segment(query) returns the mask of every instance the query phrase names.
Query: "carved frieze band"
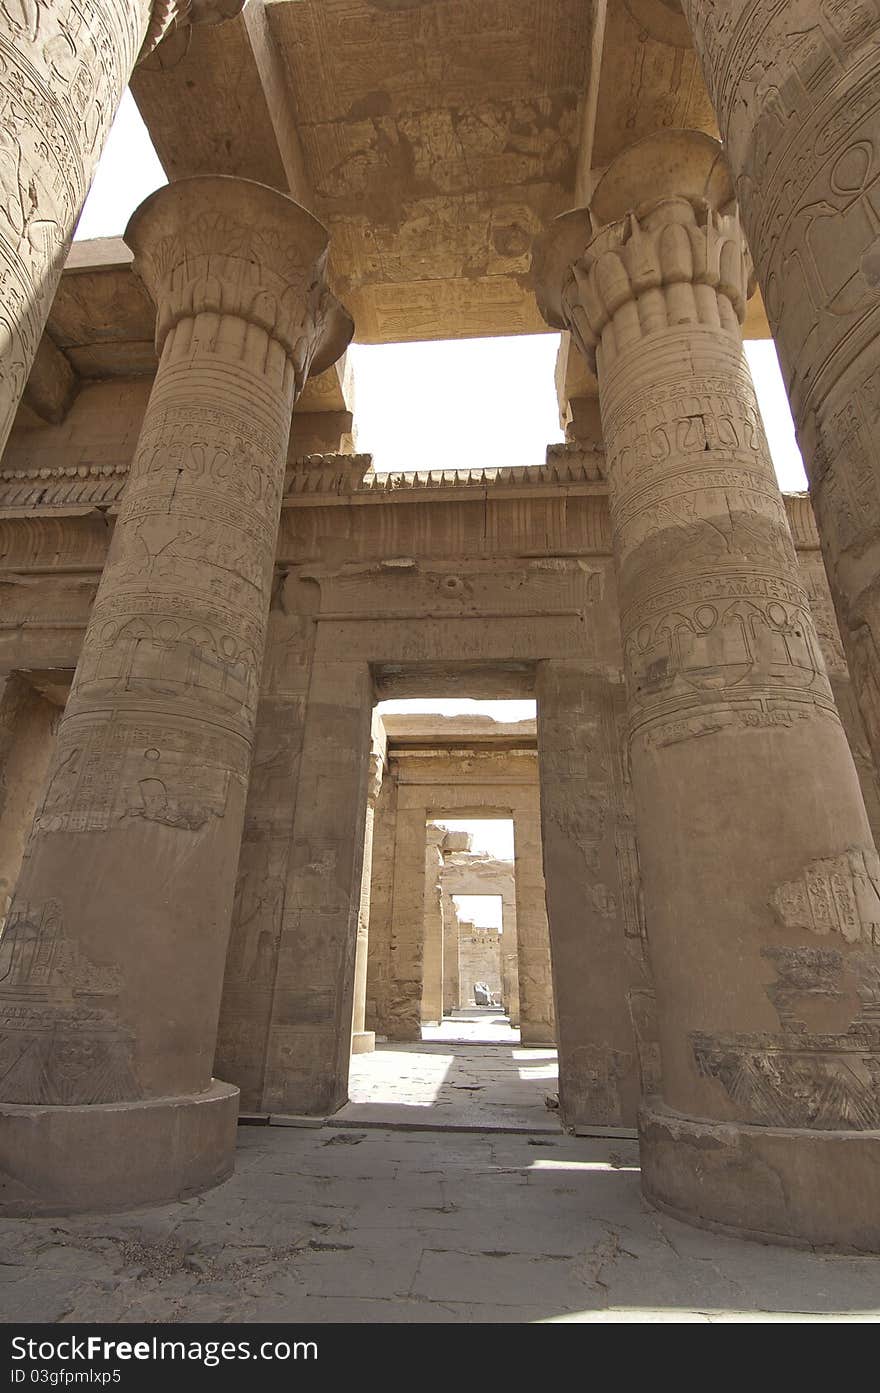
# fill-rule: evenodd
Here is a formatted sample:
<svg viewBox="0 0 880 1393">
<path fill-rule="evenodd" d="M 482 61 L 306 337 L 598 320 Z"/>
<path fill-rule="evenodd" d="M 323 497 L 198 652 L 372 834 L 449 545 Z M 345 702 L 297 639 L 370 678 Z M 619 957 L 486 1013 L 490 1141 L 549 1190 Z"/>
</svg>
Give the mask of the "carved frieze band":
<svg viewBox="0 0 880 1393">
<path fill-rule="evenodd" d="M 570 446 L 548 446 L 548 463 L 539 466 L 373 472 L 371 455 L 322 454 L 301 457 L 288 467 L 284 485 L 284 498 L 313 495 L 384 494 L 448 490 L 472 491 L 530 488 L 551 490 L 565 484 L 591 484 L 603 489 L 604 455 Z M 131 468 L 128 463 L 67 465 L 0 471 L 0 509 L 28 509 L 64 506 L 75 503 L 111 504 L 120 498 Z"/>
</svg>

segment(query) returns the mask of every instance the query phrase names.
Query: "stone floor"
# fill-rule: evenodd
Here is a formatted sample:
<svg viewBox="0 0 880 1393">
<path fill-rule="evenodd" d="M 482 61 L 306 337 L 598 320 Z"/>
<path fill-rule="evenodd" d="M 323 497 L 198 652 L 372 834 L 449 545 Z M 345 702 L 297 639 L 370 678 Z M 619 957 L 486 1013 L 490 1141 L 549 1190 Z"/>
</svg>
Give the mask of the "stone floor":
<svg viewBox="0 0 880 1393">
<path fill-rule="evenodd" d="M 0 1318 L 6 1322 L 396 1322 L 701 1321 L 808 1319 L 876 1320 L 880 1314 L 880 1259 L 829 1256 L 765 1247 L 691 1229 L 652 1211 L 640 1197 L 637 1146 L 629 1140 L 566 1137 L 542 1099 L 555 1089 L 555 1052 L 432 1041 L 355 1058 L 352 1078 L 353 1118 L 340 1114 L 321 1127 L 241 1126 L 236 1175 L 210 1194 L 159 1209 L 70 1219 L 0 1221 Z"/>
<path fill-rule="evenodd" d="M 422 1025 L 422 1040 L 434 1040 L 481 1043 L 520 1043 L 520 1031 L 511 1027 L 509 1019 L 502 1011 L 491 1008 L 463 1008 L 454 1012 L 452 1016 L 444 1018 L 439 1025 Z"/>
<path fill-rule="evenodd" d="M 442 1030 L 457 1028 L 458 1023 L 444 1022 L 443 1027 L 426 1027 L 435 1037 L 411 1044 L 378 1044 L 374 1053 L 352 1056 L 349 1084 L 350 1103 L 333 1119 L 348 1124 L 459 1128 L 481 1130 L 486 1128 L 558 1133 L 560 1129 L 556 1113 L 546 1106 L 545 1099 L 555 1100 L 558 1084 L 557 1058 L 555 1049 L 520 1048 L 516 1043 L 498 1044 L 461 1043 L 440 1034 Z"/>
<path fill-rule="evenodd" d="M 0 1222 L 0 1309 L 6 1322 L 235 1321 L 334 1322 L 761 1321 L 791 1318 L 876 1320 L 880 1312 L 880 1259 L 826 1256 L 764 1247 L 693 1230 L 650 1211 L 640 1197 L 636 1146 L 630 1142 L 504 1133 L 423 1132 L 262 1126 L 241 1128 L 237 1174 L 206 1196 L 158 1209 L 119 1216 Z"/>
</svg>

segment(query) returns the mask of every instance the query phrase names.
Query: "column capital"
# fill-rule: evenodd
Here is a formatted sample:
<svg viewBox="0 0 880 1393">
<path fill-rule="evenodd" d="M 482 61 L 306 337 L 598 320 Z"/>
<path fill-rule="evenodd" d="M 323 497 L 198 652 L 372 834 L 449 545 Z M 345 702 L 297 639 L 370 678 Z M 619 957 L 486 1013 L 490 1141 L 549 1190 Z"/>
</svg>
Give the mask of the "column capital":
<svg viewBox="0 0 880 1393">
<path fill-rule="evenodd" d="M 147 31 L 137 61 L 141 62 L 153 52 L 161 41 L 174 30 L 192 25 L 214 25 L 237 16 L 244 7 L 245 0 L 152 0 Z"/>
<path fill-rule="evenodd" d="M 294 367 L 299 392 L 310 372 L 315 375 L 331 365 L 346 348 L 353 334 L 353 321 L 327 286 L 326 271 L 329 237 L 326 229 L 312 214 L 279 191 L 256 182 L 230 176 L 212 175 L 183 178 L 159 189 L 138 207 L 123 234 L 134 255 L 134 267 L 157 306 L 156 348 L 159 354 L 170 330 L 181 321 L 205 314 L 236 317 L 262 330 L 281 345 Z"/>
<path fill-rule="evenodd" d="M 539 308 L 551 327 L 570 330 L 593 371 L 600 351 L 606 365 L 631 343 L 655 331 L 685 324 L 702 324 L 738 333 L 754 285 L 750 258 L 740 225 L 731 176 L 720 143 L 702 132 L 666 130 L 635 143 L 615 159 L 598 182 L 589 206 L 559 215 L 536 243 L 531 267 Z"/>
</svg>

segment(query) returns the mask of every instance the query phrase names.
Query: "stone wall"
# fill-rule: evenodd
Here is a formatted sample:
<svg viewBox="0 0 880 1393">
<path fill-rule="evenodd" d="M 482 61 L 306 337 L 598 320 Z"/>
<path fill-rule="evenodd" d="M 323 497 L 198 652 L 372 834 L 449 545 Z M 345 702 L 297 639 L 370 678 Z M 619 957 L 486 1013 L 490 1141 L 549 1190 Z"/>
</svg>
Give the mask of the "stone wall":
<svg viewBox="0 0 880 1393">
<path fill-rule="evenodd" d="M 494 997 L 500 999 L 502 994 L 501 955 L 502 936 L 496 929 L 481 927 L 465 919 L 458 919 L 460 982 L 459 1007 L 474 1006 L 474 987 L 477 982 L 485 983 Z"/>
</svg>

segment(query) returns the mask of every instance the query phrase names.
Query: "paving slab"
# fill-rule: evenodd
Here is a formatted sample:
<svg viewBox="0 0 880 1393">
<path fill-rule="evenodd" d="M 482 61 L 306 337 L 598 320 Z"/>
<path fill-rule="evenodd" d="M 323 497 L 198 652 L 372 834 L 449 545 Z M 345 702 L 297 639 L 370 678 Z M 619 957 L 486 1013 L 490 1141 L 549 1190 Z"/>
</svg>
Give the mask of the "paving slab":
<svg viewBox="0 0 880 1393">
<path fill-rule="evenodd" d="M 248 1322 L 285 1321 L 403 1323 L 684 1322 L 806 1320 L 876 1321 L 880 1315 L 880 1258 L 841 1257 L 769 1247 L 689 1228 L 652 1210 L 640 1196 L 637 1147 L 633 1142 L 560 1136 L 552 1140 L 515 1133 L 404 1132 L 366 1128 L 355 1143 L 341 1144 L 325 1129 L 239 1128 L 239 1170 L 231 1180 L 207 1194 L 178 1204 L 120 1215 L 0 1221 L 0 1309 L 4 1322 Z"/>
</svg>

